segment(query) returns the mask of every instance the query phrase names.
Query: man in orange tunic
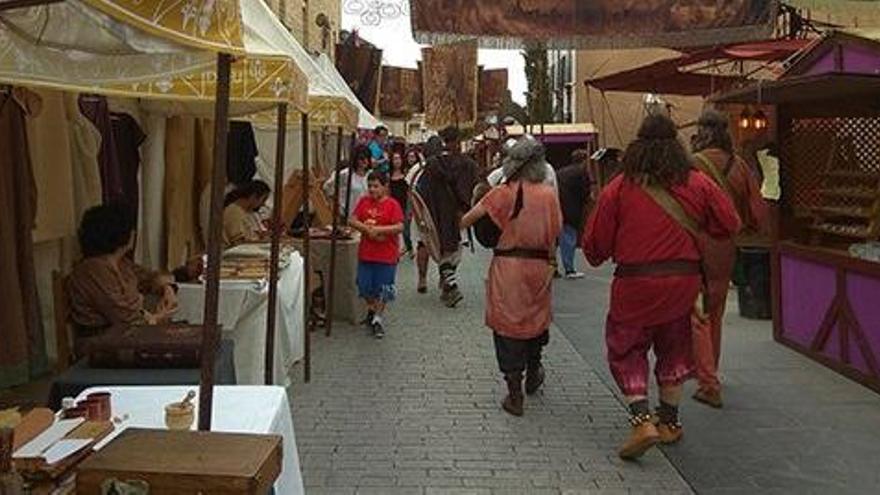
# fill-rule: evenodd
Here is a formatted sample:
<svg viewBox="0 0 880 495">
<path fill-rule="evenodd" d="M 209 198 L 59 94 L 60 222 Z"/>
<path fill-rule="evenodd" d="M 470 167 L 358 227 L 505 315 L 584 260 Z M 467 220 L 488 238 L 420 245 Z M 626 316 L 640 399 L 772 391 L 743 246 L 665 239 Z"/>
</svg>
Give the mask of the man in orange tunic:
<svg viewBox="0 0 880 495">
<path fill-rule="evenodd" d="M 718 377 L 718 369 L 721 352 L 721 333 L 727 298 L 736 259 L 737 242 L 765 230 L 768 207 L 760 192 L 760 185 L 745 161 L 735 154 L 726 116 L 714 110 L 707 110 L 698 120 L 697 133 L 694 138 L 695 165 L 715 182 L 727 195 L 733 203 L 743 224 L 743 231 L 736 241 L 732 238 L 715 239 L 708 237 L 704 238 L 702 248 L 707 289 L 705 310 L 709 317 L 708 322 L 696 322 L 693 331 L 694 356 L 699 387 L 694 396 L 695 400 L 717 408 L 722 407 L 721 383 Z"/>
<path fill-rule="evenodd" d="M 508 394 L 501 405 L 505 411 L 516 416 L 523 415 L 523 371 L 526 371 L 525 391 L 529 394 L 536 392 L 544 382 L 544 369 L 542 363 L 542 348 L 548 343 L 552 304 L 551 289 L 554 270 L 550 264 L 555 254 L 556 241 L 562 229 L 562 217 L 556 187 L 544 183 L 547 171 L 545 164 L 543 145 L 530 136 L 526 136 L 510 149 L 504 163 L 506 182 L 492 189 L 462 220 L 462 229 L 469 228 L 481 218 L 488 216 L 501 232 L 490 267 L 486 287 L 486 324 L 493 330 L 497 361 L 508 385 Z"/>
<path fill-rule="evenodd" d="M 691 316 L 701 287 L 700 254 L 696 240 L 657 198 L 662 194 L 707 235 L 720 238 L 730 238 L 739 230 L 740 223 L 734 207 L 724 193 L 705 174 L 693 169 L 690 157 L 679 141 L 675 124 L 667 116 L 651 115 L 642 124 L 637 139 L 627 148 L 623 162 L 623 174 L 616 177 L 602 192 L 586 227 L 582 243 L 587 260 L 596 267 L 611 258 L 617 265 L 606 326 L 607 355 L 612 373 L 629 406 L 633 431 L 618 453 L 624 459 L 636 459 L 657 443 L 676 443 L 683 433 L 677 415 L 683 382 L 693 374 Z M 657 427 L 653 424 L 647 395 L 649 370 L 648 351 L 653 350 L 657 358 L 654 370 L 660 390 Z"/>
</svg>

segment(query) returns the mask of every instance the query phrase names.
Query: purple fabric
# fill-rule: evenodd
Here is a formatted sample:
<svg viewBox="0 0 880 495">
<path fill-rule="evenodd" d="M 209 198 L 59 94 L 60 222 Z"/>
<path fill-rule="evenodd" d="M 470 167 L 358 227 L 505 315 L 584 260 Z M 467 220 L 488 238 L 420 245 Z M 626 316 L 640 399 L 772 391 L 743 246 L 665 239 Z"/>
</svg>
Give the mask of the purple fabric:
<svg viewBox="0 0 880 495">
<path fill-rule="evenodd" d="M 783 334 L 788 339 L 808 347 L 812 342 L 835 296 L 836 284 L 836 276 L 834 268 L 803 260 L 783 254 L 781 261 L 781 282 Z"/>
<path fill-rule="evenodd" d="M 880 54 L 878 51 L 856 46 L 845 46 L 843 56 L 843 70 L 839 72 L 857 74 L 876 75 L 880 69 Z M 822 57 L 807 71 L 807 75 L 815 75 L 836 72 L 836 59 L 835 50 L 831 50 Z"/>
<path fill-rule="evenodd" d="M 880 279 L 868 277 L 864 275 L 849 274 L 847 284 L 847 290 L 850 302 L 860 327 L 866 338 L 872 350 L 876 361 L 880 360 L 880 304 L 878 304 L 880 292 Z M 850 354 L 851 364 L 858 369 L 866 373 L 869 371 L 857 343 L 851 334 L 850 339 Z"/>
<path fill-rule="evenodd" d="M 120 196 L 114 200 L 126 205 L 132 215 L 133 225 L 137 225 L 139 206 L 139 182 L 138 177 L 141 159 L 139 149 L 145 140 L 146 136 L 134 118 L 129 115 L 113 113 L 111 117 L 112 129 L 117 158 L 117 173 L 119 174 L 122 191 Z"/>
</svg>

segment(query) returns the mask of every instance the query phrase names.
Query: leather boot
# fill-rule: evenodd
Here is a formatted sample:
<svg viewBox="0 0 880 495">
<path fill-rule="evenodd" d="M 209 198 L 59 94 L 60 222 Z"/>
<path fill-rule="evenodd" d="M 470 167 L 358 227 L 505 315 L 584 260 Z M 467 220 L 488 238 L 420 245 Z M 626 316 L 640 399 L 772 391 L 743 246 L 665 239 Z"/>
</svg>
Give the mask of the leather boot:
<svg viewBox="0 0 880 495">
<path fill-rule="evenodd" d="M 633 417 L 630 421 L 632 425 L 632 430 L 630 436 L 627 440 L 620 448 L 618 452 L 619 456 L 625 460 L 634 460 L 640 457 L 660 441 L 660 435 L 657 429 L 653 423 L 651 415 Z"/>
<path fill-rule="evenodd" d="M 545 380 L 545 371 L 540 362 L 536 364 L 530 365 L 527 370 L 525 384 L 525 388 L 526 394 L 531 395 L 535 394 L 543 384 Z"/>
<path fill-rule="evenodd" d="M 696 401 L 714 408 L 719 409 L 723 407 L 723 402 L 720 390 L 714 390 L 706 388 L 699 388 L 695 393 L 692 398 Z"/>
<path fill-rule="evenodd" d="M 683 435 L 682 423 L 676 422 L 674 423 L 660 423 L 657 425 L 657 429 L 660 436 L 660 443 L 667 445 L 676 443 L 680 441 Z"/>
<path fill-rule="evenodd" d="M 524 399 L 522 385 L 522 371 L 515 373 L 509 373 L 505 374 L 505 378 L 508 388 L 508 394 L 502 402 L 502 408 L 511 415 L 520 416 L 524 415 Z"/>
</svg>

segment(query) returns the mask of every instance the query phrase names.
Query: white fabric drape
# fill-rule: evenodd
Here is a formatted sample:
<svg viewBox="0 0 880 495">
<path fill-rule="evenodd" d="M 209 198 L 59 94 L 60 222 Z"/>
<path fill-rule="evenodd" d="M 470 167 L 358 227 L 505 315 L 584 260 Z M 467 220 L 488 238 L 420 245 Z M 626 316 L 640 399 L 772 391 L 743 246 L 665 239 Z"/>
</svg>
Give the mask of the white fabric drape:
<svg viewBox="0 0 880 495">
<path fill-rule="evenodd" d="M 145 132 L 147 139 L 141 148 L 142 154 L 141 181 L 141 215 L 142 223 L 139 237 L 137 257 L 143 265 L 152 269 L 158 269 L 165 266 L 164 245 L 164 208 L 165 156 L 166 126 L 166 119 L 163 115 L 149 114 L 144 121 Z"/>
</svg>

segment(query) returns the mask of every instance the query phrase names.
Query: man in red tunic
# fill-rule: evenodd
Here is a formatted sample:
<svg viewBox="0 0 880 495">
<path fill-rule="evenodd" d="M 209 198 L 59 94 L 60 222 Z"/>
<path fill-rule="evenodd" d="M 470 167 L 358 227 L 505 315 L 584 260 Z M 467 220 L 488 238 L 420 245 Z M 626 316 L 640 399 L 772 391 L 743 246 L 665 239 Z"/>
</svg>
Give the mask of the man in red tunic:
<svg viewBox="0 0 880 495">
<path fill-rule="evenodd" d="M 670 212 L 674 206 L 710 237 L 730 238 L 739 230 L 740 222 L 731 200 L 707 176 L 693 168 L 691 158 L 679 140 L 675 124 L 667 116 L 651 115 L 642 124 L 637 138 L 625 152 L 623 172 L 603 190 L 586 227 L 582 243 L 587 260 L 595 267 L 610 259 L 618 265 L 611 291 L 611 303 L 606 326 L 607 353 L 612 374 L 626 398 L 631 414 L 632 434 L 619 451 L 621 458 L 636 459 L 658 442 L 675 443 L 683 435 L 677 414 L 683 382 L 693 374 L 691 316 L 701 288 L 700 263 L 701 256 L 694 236 Z M 654 371 L 660 388 L 660 403 L 657 409 L 658 425 L 654 426 L 647 395 L 649 368 L 648 353 L 652 348 L 657 358 Z M 665 195 L 665 205 L 658 199 Z"/>
<path fill-rule="evenodd" d="M 694 396 L 695 400 L 716 408 L 722 407 L 721 385 L 718 374 L 721 351 L 721 333 L 727 298 L 736 259 L 737 244 L 751 245 L 766 228 L 768 208 L 760 192 L 760 185 L 745 161 L 735 154 L 726 116 L 714 110 L 708 110 L 702 114 L 697 123 L 697 133 L 694 137 L 695 166 L 712 179 L 728 196 L 734 204 L 743 224 L 743 231 L 736 240 L 731 238 L 717 239 L 707 238 L 703 240 L 703 253 L 706 284 L 706 310 L 709 322 L 696 322 L 693 331 L 694 356 L 699 387 Z"/>
</svg>

